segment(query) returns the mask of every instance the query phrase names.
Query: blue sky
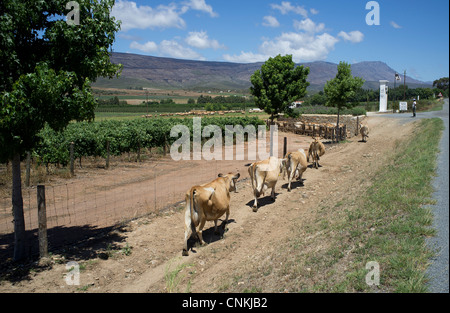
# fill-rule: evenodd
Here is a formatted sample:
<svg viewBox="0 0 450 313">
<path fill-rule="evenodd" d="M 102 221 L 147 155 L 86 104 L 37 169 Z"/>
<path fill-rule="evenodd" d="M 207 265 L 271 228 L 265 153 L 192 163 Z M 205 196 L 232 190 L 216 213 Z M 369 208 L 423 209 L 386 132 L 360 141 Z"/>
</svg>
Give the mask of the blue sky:
<svg viewBox="0 0 450 313">
<path fill-rule="evenodd" d="M 325 61 L 337 63 L 343 61 L 354 63 L 365 61 L 382 61 L 401 73 L 406 69 L 407 75 L 423 81 L 430 81 L 449 76 L 449 0 L 418 1 L 414 0 L 385 0 L 373 1 L 347 0 L 343 1 L 307 0 L 298 1 L 268 0 L 177 0 L 170 1 L 117 0 L 112 14 L 122 21 L 122 29 L 117 35 L 113 49 L 117 52 L 125 52 L 156 56 L 199 60 L 247 63 L 263 61 L 278 54 L 292 54 L 295 62 Z"/>
</svg>

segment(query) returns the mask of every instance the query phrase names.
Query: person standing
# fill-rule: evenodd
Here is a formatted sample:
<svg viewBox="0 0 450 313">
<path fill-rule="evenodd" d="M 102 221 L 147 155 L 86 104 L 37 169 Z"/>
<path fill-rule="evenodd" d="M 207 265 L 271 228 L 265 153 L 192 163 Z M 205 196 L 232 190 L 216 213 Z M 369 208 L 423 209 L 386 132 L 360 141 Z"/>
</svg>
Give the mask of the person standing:
<svg viewBox="0 0 450 313">
<path fill-rule="evenodd" d="M 413 117 L 416 117 L 416 99 L 413 99 L 413 103 L 412 107 L 413 113 Z"/>
</svg>

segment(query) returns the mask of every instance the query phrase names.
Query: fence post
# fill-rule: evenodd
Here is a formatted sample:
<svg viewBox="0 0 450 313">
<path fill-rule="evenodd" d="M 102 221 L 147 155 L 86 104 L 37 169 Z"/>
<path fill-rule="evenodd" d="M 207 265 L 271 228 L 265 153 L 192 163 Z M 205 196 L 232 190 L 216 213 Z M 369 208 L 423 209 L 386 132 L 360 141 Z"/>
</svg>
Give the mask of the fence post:
<svg viewBox="0 0 450 313">
<path fill-rule="evenodd" d="M 30 186 L 30 177 L 31 159 L 31 155 L 30 151 L 27 151 L 26 164 L 26 173 L 25 182 L 25 186 L 28 187 Z"/>
<path fill-rule="evenodd" d="M 283 154 L 282 158 L 284 158 L 286 156 L 287 152 L 287 137 L 284 137 L 284 141 Z"/>
<path fill-rule="evenodd" d="M 74 142 L 71 142 L 70 147 L 70 170 L 71 176 L 74 176 Z"/>
<path fill-rule="evenodd" d="M 106 142 L 106 169 L 109 169 L 110 165 L 110 142 L 108 139 Z"/>
<path fill-rule="evenodd" d="M 137 162 L 140 163 L 141 161 L 141 145 L 140 140 L 138 140 L 138 144 L 137 157 Z"/>
<path fill-rule="evenodd" d="M 37 185 L 37 192 L 38 214 L 38 228 L 39 250 L 40 258 L 48 257 L 48 250 L 47 227 L 46 210 L 45 189 L 45 185 Z"/>
<path fill-rule="evenodd" d="M 355 137 L 356 136 L 358 136 L 359 128 L 359 116 L 357 116 L 356 123 Z"/>
</svg>

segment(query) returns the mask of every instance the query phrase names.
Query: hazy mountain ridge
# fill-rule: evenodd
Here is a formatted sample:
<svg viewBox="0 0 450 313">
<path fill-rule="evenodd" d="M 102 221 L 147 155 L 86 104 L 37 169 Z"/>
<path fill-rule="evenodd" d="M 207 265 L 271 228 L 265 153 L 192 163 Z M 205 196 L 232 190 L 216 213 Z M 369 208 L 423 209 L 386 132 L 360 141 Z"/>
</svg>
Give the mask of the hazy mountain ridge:
<svg viewBox="0 0 450 313">
<path fill-rule="evenodd" d="M 112 53 L 111 59 L 114 64 L 123 64 L 122 78 L 109 81 L 104 79 L 99 80 L 97 85 L 104 87 L 120 87 L 124 88 L 133 87 L 178 88 L 184 89 L 199 88 L 230 89 L 246 89 L 251 86 L 250 77 L 264 63 L 254 63 L 246 64 L 223 62 L 186 60 L 157 57 L 123 53 Z M 383 79 L 389 80 L 392 84 L 396 71 L 383 62 L 377 61 L 366 61 L 352 64 L 352 75 L 364 78 L 368 83 L 366 88 L 376 88 L 376 84 L 368 82 L 377 82 Z M 334 78 L 337 72 L 337 64 L 320 61 L 299 64 L 311 68 L 308 77 L 312 89 L 321 89 L 327 80 Z M 407 76 L 407 85 L 429 85 L 429 83 L 422 82 Z"/>
</svg>

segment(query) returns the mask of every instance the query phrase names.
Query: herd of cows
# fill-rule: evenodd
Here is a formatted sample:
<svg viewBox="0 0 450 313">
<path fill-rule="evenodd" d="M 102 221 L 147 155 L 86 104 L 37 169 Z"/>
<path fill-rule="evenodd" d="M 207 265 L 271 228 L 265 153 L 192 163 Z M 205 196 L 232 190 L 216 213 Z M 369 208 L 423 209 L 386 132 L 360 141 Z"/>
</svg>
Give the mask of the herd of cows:
<svg viewBox="0 0 450 313">
<path fill-rule="evenodd" d="M 183 256 L 189 256 L 188 240 L 192 237 L 197 240 L 202 245 L 204 244 L 202 233 L 204 226 L 207 221 L 214 221 L 215 227 L 215 235 L 219 234 L 217 223 L 219 219 L 226 213 L 225 220 L 221 226 L 224 230 L 230 214 L 230 192 L 236 191 L 236 184 L 241 174 L 228 173 L 227 175 L 219 174 L 217 179 L 209 183 L 193 187 L 186 193 L 185 198 L 186 203 L 185 212 L 185 232 L 184 245 L 182 253 Z M 279 178 L 283 173 L 283 180 L 288 174 L 288 191 L 291 191 L 291 181 L 296 178 L 303 185 L 302 175 L 306 170 L 311 160 L 314 168 L 318 169 L 320 157 L 325 154 L 325 147 L 319 139 L 314 138 L 308 150 L 308 154 L 302 149 L 292 152 L 287 153 L 283 159 L 273 157 L 253 163 L 249 166 L 248 170 L 251 181 L 254 198 L 253 211 L 257 213 L 258 207 L 258 198 L 263 195 L 269 189 L 271 189 L 271 198 L 275 202 L 275 188 Z M 368 126 L 364 125 L 360 129 L 360 133 L 362 137 L 362 142 L 366 142 L 369 132 Z"/>
</svg>

